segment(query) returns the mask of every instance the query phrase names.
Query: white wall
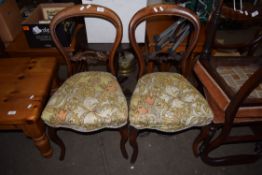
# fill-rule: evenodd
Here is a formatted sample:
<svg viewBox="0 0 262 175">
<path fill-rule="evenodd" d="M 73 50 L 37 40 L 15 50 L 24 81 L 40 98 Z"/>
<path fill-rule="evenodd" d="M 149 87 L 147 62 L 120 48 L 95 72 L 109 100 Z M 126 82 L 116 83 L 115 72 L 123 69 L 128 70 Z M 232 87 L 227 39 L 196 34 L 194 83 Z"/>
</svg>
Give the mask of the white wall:
<svg viewBox="0 0 262 175">
<path fill-rule="evenodd" d="M 129 43 L 128 34 L 128 25 L 131 18 L 135 13 L 135 12 L 144 7 L 147 5 L 147 0 L 82 0 L 83 5 L 84 4 L 95 4 L 102 5 L 111 9 L 117 13 L 121 20 L 123 25 L 123 34 L 122 43 Z M 108 22 L 101 20 L 103 19 L 85 18 L 87 33 L 89 43 L 112 43 L 114 39 L 115 35 L 115 30 L 112 24 Z M 143 23 L 139 26 L 138 26 L 136 34 L 136 38 L 138 42 L 144 42 L 145 40 L 145 23 Z M 87 26 L 92 26 L 90 27 Z"/>
</svg>

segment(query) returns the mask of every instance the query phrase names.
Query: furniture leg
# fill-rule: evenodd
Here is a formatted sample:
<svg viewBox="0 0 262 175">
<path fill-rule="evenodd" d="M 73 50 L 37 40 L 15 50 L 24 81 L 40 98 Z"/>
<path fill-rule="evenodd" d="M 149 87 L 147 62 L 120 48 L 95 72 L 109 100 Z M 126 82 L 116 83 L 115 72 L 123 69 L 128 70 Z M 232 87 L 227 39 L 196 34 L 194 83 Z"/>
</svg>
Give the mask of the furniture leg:
<svg viewBox="0 0 262 175">
<path fill-rule="evenodd" d="M 46 158 L 47 158 L 51 157 L 53 152 L 49 142 L 48 138 L 45 133 L 45 127 L 43 122 L 40 119 L 36 121 L 28 121 L 28 124 L 27 124 L 23 126 L 22 127 L 23 132 L 28 136 L 34 141 L 34 143 L 39 150 L 42 156 Z"/>
<path fill-rule="evenodd" d="M 234 155 L 230 156 L 220 157 L 215 158 L 209 157 L 209 152 L 210 154 L 211 150 L 207 150 L 209 151 L 204 151 L 201 155 L 201 159 L 206 163 L 213 166 L 219 166 L 234 165 L 245 164 L 249 163 L 253 163 L 257 161 L 261 156 L 257 154 L 251 155 Z"/>
<path fill-rule="evenodd" d="M 229 135 L 229 133 L 225 133 L 221 132 L 215 139 L 211 139 L 215 136 L 215 134 L 218 128 L 211 125 L 208 129 L 209 129 L 208 137 L 206 138 L 201 146 L 200 151 L 200 156 L 203 161 L 204 162 L 210 165 L 215 166 L 216 166 L 237 165 L 242 164 L 252 163 L 258 160 L 261 156 L 262 155 L 256 154 L 248 154 L 232 155 L 221 157 L 210 157 L 209 154 L 211 152 L 217 148 L 224 144 L 226 144 L 226 140 Z"/>
<path fill-rule="evenodd" d="M 131 158 L 131 162 L 132 164 L 135 163 L 136 159 L 137 159 L 138 151 L 138 146 L 137 142 L 138 130 L 135 128 L 131 126 L 129 128 L 129 142 L 133 149 L 132 157 Z"/>
<path fill-rule="evenodd" d="M 119 129 L 120 134 L 121 136 L 120 147 L 122 155 L 125 159 L 128 159 L 128 156 L 125 145 L 128 140 L 128 127 L 126 124 L 125 126 Z"/>
<path fill-rule="evenodd" d="M 261 124 L 257 124 L 259 125 L 254 125 L 250 126 L 251 129 L 255 135 L 259 137 L 260 136 L 261 138 L 262 134 L 262 128 Z M 254 149 L 256 153 L 261 154 L 262 152 L 262 141 L 259 141 L 255 143 L 255 149 Z"/>
<path fill-rule="evenodd" d="M 208 136 L 209 128 L 209 126 L 205 126 L 207 127 L 203 127 L 200 132 L 196 139 L 194 140 L 193 145 L 193 152 L 196 157 L 198 157 L 200 153 L 199 148 L 199 144 L 205 140 Z"/>
<path fill-rule="evenodd" d="M 61 151 L 60 150 L 60 155 L 59 160 L 62 160 L 60 161 L 64 160 L 65 154 L 65 147 L 64 143 L 57 134 L 57 130 L 59 129 L 51 127 L 48 126 L 48 134 L 50 138 L 53 142 L 59 146 Z"/>
</svg>

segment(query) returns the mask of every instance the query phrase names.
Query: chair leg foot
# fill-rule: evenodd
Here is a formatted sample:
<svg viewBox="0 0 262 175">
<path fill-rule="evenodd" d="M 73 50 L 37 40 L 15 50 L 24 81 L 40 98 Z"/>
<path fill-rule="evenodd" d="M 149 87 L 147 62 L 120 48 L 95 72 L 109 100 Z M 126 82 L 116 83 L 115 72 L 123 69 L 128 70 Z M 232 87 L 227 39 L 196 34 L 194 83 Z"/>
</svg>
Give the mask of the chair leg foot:
<svg viewBox="0 0 262 175">
<path fill-rule="evenodd" d="M 61 151 L 60 154 L 59 160 L 62 160 L 60 161 L 64 160 L 65 154 L 65 147 L 64 143 L 57 134 L 57 130 L 58 130 L 57 128 L 49 127 L 48 128 L 48 133 L 49 137 L 53 142 L 59 146 Z"/>
<path fill-rule="evenodd" d="M 255 155 L 236 155 L 221 157 L 215 157 L 217 158 L 212 157 L 212 158 L 208 156 L 209 152 L 206 152 L 201 154 L 201 159 L 207 164 L 213 166 L 221 166 L 236 165 L 252 163 L 256 162 L 262 156 L 258 155 L 254 154 Z"/>
<path fill-rule="evenodd" d="M 137 142 L 138 130 L 135 128 L 131 126 L 130 125 L 129 132 L 130 132 L 129 135 L 129 142 L 131 146 L 133 149 L 133 151 L 131 159 L 131 163 L 134 164 L 137 158 L 138 152 L 138 146 Z"/>
<path fill-rule="evenodd" d="M 128 159 L 128 156 L 125 145 L 128 140 L 128 128 L 126 124 L 125 126 L 119 129 L 120 135 L 121 135 L 120 148 L 122 155 L 125 159 Z"/>
<path fill-rule="evenodd" d="M 203 161 L 204 162 L 209 165 L 214 166 L 218 166 L 237 165 L 251 163 L 252 163 L 256 162 L 260 157 L 261 159 L 261 155 L 257 154 L 246 154 L 232 155 L 221 157 L 210 157 L 209 154 L 214 150 L 221 146 L 221 145 L 226 144 L 226 136 L 222 135 L 224 133 L 222 133 L 215 138 L 214 139 L 215 134 L 218 129 L 219 128 L 211 125 L 208 127 L 206 132 L 209 134 L 207 136 L 203 141 L 202 145 L 200 147 L 200 156 Z"/>
</svg>

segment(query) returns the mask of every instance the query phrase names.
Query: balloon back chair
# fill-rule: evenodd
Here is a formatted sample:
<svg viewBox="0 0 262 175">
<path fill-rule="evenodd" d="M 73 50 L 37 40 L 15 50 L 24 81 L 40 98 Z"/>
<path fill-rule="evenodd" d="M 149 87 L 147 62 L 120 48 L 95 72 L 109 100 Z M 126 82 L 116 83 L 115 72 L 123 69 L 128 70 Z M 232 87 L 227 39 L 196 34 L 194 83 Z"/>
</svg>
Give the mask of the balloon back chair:
<svg viewBox="0 0 262 175">
<path fill-rule="evenodd" d="M 129 138 L 129 142 L 133 149 L 133 154 L 131 159 L 131 163 L 135 162 L 137 158 L 138 152 L 137 137 L 140 130 L 148 129 L 161 131 L 164 132 L 174 132 L 183 130 L 191 127 L 207 125 L 212 121 L 213 115 L 204 97 L 191 84 L 187 79 L 190 75 L 192 63 L 192 58 L 190 55 L 195 46 L 198 39 L 200 28 L 200 23 L 198 17 L 190 10 L 180 6 L 167 4 L 156 4 L 158 5 L 149 6 L 140 10 L 134 15 L 129 24 L 129 39 L 138 61 L 138 65 L 139 69 L 138 76 L 139 79 L 130 101 L 129 118 L 130 131 Z M 142 49 L 141 49 L 136 41 L 135 32 L 140 23 L 149 19 L 157 18 L 162 16 L 166 16 L 173 17 L 174 23 L 177 21 L 182 21 L 181 26 L 177 25 L 177 30 L 174 34 L 178 33 L 179 37 L 188 28 L 190 32 L 190 38 L 187 47 L 181 54 L 181 63 L 182 75 L 174 72 L 157 72 L 145 74 L 145 67 L 149 60 L 145 57 Z M 155 59 L 161 59 L 161 57 Z"/>
<path fill-rule="evenodd" d="M 210 153 L 225 144 L 253 142 L 262 141 L 262 87 L 261 83 L 262 77 L 262 57 L 253 55 L 255 46 L 257 47 L 259 39 L 261 42 L 261 37 L 256 37 L 246 43 L 246 48 L 248 48 L 248 55 L 231 56 L 233 55 L 216 56 L 212 55 L 212 49 L 215 48 L 216 33 L 221 15 L 222 13 L 224 18 L 228 16 L 226 14 L 236 15 L 239 20 L 243 22 L 249 19 L 245 14 L 241 14 L 237 11 L 230 13 L 228 13 L 228 7 L 225 12 L 224 9 L 223 0 L 216 0 L 214 6 L 215 8 L 211 14 L 207 29 L 207 38 L 203 52 L 194 67 L 194 72 L 199 79 L 203 86 L 205 94 L 214 114 L 214 118 L 210 125 L 203 127 L 201 132 L 194 142 L 193 147 L 195 155 L 200 156 L 205 163 L 215 166 L 249 163 L 254 162 L 260 158 L 261 148 L 257 147 L 256 146 L 255 153 L 237 154 L 230 153 L 222 156 L 210 156 Z M 245 132 L 236 133 L 232 132 L 235 128 L 239 128 L 242 126 L 252 129 L 253 133 Z M 233 49 L 243 48 L 243 42 L 242 44 L 228 45 L 224 45 L 223 49 L 229 48 L 230 49 L 235 48 Z M 249 16 L 253 22 L 258 17 Z M 259 17 L 261 23 L 261 16 Z"/>
<path fill-rule="evenodd" d="M 209 21 L 209 31 L 208 36 L 214 37 L 213 42 L 212 49 L 215 49 L 215 55 L 231 55 L 236 54 L 234 55 L 250 56 L 254 55 L 258 47 L 261 46 L 262 40 L 262 14 L 261 16 L 262 10 L 262 4 L 258 1 L 254 1 L 254 2 L 246 0 L 241 0 L 239 10 L 234 10 L 234 1 L 232 5 L 228 4 L 228 0 L 225 4 L 222 0 L 223 5 L 221 5 L 221 9 L 219 13 L 219 20 L 215 20 L 216 24 L 214 24 L 214 15 L 212 18 L 213 22 Z M 228 40 L 232 38 L 230 37 L 226 38 L 220 35 L 220 43 L 215 34 L 214 35 L 210 33 L 212 31 L 211 26 L 215 27 L 219 27 L 224 21 L 225 27 L 226 29 L 227 25 L 231 23 L 236 25 L 229 31 L 234 36 L 241 36 L 242 40 L 237 38 L 237 41 L 231 42 Z M 241 34 L 245 33 L 245 35 Z M 232 24 L 231 27 L 232 28 Z"/>
<path fill-rule="evenodd" d="M 113 128 L 118 130 L 121 135 L 121 151 L 123 156 L 127 159 L 127 153 L 125 149 L 125 144 L 128 139 L 128 131 L 126 126 L 127 122 L 128 114 L 127 102 L 115 76 L 116 72 L 115 68 L 116 62 L 115 57 L 117 50 L 122 38 L 122 24 L 120 19 L 115 12 L 108 8 L 96 5 L 74 5 L 63 10 L 54 16 L 50 24 L 51 36 L 57 48 L 63 56 L 67 66 L 68 76 L 66 80 L 50 98 L 41 116 L 43 120 L 49 127 L 48 133 L 51 140 L 60 146 L 61 150 L 60 160 L 64 160 L 65 148 L 63 141 L 57 136 L 57 128 L 67 128 L 81 132 L 90 132 L 99 130 L 105 128 Z M 72 75 L 72 63 L 68 54 L 65 50 L 58 38 L 56 32 L 56 28 L 61 22 L 76 17 L 88 17 L 104 19 L 110 22 L 116 30 L 114 43 L 109 53 L 107 64 L 107 69 L 111 72 L 95 71 L 89 71 L 78 73 Z"/>
</svg>

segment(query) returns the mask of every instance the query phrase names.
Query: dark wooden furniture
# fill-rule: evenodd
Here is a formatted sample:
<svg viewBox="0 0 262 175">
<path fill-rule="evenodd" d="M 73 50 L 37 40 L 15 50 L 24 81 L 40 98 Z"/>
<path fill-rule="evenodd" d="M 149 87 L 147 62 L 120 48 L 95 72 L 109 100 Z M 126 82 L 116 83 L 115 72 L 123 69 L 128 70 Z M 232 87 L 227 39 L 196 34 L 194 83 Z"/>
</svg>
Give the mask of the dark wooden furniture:
<svg viewBox="0 0 262 175">
<path fill-rule="evenodd" d="M 194 67 L 194 72 L 199 79 L 203 86 L 206 97 L 212 109 L 215 116 L 211 124 L 203 128 L 201 132 L 194 142 L 193 147 L 195 155 L 199 155 L 205 163 L 215 166 L 226 165 L 241 164 L 254 162 L 260 158 L 261 156 L 258 149 L 254 154 L 248 153 L 245 154 L 241 153 L 233 155 L 229 153 L 223 156 L 217 157 L 210 156 L 210 153 L 223 145 L 233 143 L 241 143 L 261 141 L 262 139 L 262 83 L 262 57 L 252 55 L 253 51 L 248 53 L 247 56 L 243 55 L 237 56 L 212 56 L 211 52 L 214 47 L 214 43 L 217 27 L 219 23 L 220 16 L 223 11 L 223 0 L 215 0 L 215 8 L 208 23 L 207 34 L 207 39 L 204 51 L 197 62 Z M 246 133 L 239 133 L 232 135 L 232 131 L 233 129 L 241 126 L 248 127 L 254 131 L 254 134 Z M 238 46 L 242 47 L 243 44 L 227 47 L 238 49 Z M 253 42 L 255 47 L 261 37 L 255 42 Z M 227 17 L 224 13 L 223 17 Z M 252 46 L 248 42 L 248 46 Z"/>
<path fill-rule="evenodd" d="M 135 163 L 138 153 L 137 137 L 140 131 L 147 129 L 152 129 L 167 132 L 176 132 L 194 126 L 203 125 L 209 123 L 209 117 L 212 118 L 212 114 L 210 115 L 206 113 L 205 118 L 203 114 L 201 124 L 195 119 L 193 123 L 190 122 L 194 120 L 186 122 L 188 124 L 182 123 L 192 116 L 185 111 L 193 111 L 195 105 L 190 106 L 192 101 L 188 101 L 186 107 L 190 108 L 178 107 L 176 105 L 178 101 L 182 102 L 181 96 L 185 95 L 183 92 L 190 92 L 186 95 L 191 95 L 196 99 L 203 99 L 199 101 L 198 105 L 203 106 L 207 104 L 203 98 L 196 90 L 194 92 L 190 90 L 192 86 L 186 79 L 182 78 L 173 78 L 182 76 L 176 73 L 148 73 L 145 69 L 150 60 L 148 60 L 143 51 L 139 46 L 135 37 L 135 32 L 138 25 L 148 19 L 152 20 L 153 18 L 166 17 L 172 17 L 176 19 L 184 19 L 191 28 L 191 33 L 190 40 L 187 47 L 183 51 L 181 57 L 181 69 L 182 75 L 186 78 L 189 77 L 193 60 L 190 56 L 197 43 L 200 30 L 200 23 L 197 16 L 190 10 L 176 5 L 159 4 L 155 5 L 149 6 L 138 11 L 132 18 L 129 25 L 129 35 L 130 43 L 135 53 L 138 64 L 138 82 L 131 99 L 129 110 L 129 124 L 130 126 L 129 141 L 133 149 L 133 154 L 131 159 L 131 163 Z M 153 60 L 161 61 L 161 57 L 157 57 Z M 181 84 L 188 84 L 182 88 Z M 166 96 L 169 100 L 163 100 Z M 181 109 L 185 109 L 182 113 Z M 184 115 L 179 115 L 183 113 Z"/>
<path fill-rule="evenodd" d="M 48 127 L 50 139 L 55 143 L 59 145 L 61 149 L 60 160 L 63 160 L 65 155 L 65 146 L 62 140 L 58 137 L 57 132 L 58 128 L 70 128 L 70 129 L 82 132 L 90 132 L 106 128 L 114 128 L 121 134 L 120 146 L 121 152 L 124 158 L 128 157 L 125 147 L 125 143 L 128 141 L 127 114 L 127 105 L 126 100 L 116 79 L 116 54 L 122 38 L 122 24 L 120 19 L 115 12 L 108 8 L 97 5 L 76 5 L 65 9 L 56 14 L 52 20 L 50 26 L 51 36 L 57 48 L 63 57 L 67 66 L 67 79 L 63 84 L 50 99 L 51 104 L 48 103 L 43 113 L 42 118 L 49 127 Z M 56 34 L 56 28 L 58 24 L 67 19 L 88 17 L 91 18 L 100 18 L 112 23 L 116 31 L 114 43 L 113 43 L 106 60 L 107 64 L 107 69 L 112 74 L 97 71 L 90 72 L 86 71 L 80 73 L 74 72 L 74 64 L 81 60 L 72 60 L 67 50 L 63 47 Z M 61 110 L 66 120 L 60 122 L 60 115 L 59 110 Z M 68 92 L 61 99 L 61 94 L 66 91 Z M 73 111 L 74 115 L 66 115 L 72 111 Z M 49 111 L 53 112 L 50 120 Z M 110 110 L 108 114 L 102 112 Z M 118 118 L 117 118 L 111 114 L 115 115 L 119 114 Z M 92 82 L 83 80 L 87 78 Z M 120 104 L 121 110 L 117 109 L 119 108 L 118 104 Z M 71 82 L 73 86 L 68 86 Z M 89 60 L 83 60 L 88 63 Z M 60 103 L 57 105 L 54 101 Z M 70 105 L 70 111 L 67 109 Z M 126 109 L 124 113 L 122 109 Z M 78 93 L 74 95 L 75 91 Z M 104 92 L 107 92 L 106 96 Z M 76 115 L 77 119 L 75 120 Z"/>
<path fill-rule="evenodd" d="M 246 55 L 250 56 L 254 55 L 259 46 L 261 46 L 262 36 L 262 5 L 260 1 L 256 1 L 256 5 L 251 2 L 245 1 L 243 3 L 243 11 L 248 12 L 248 15 L 244 14 L 243 14 L 239 11 L 234 11 L 233 6 L 232 4 L 230 8 L 230 6 L 224 2 L 221 8 L 221 12 L 220 19 L 217 23 L 217 27 L 218 27 L 224 23 L 222 21 L 227 24 L 232 23 L 236 25 L 233 30 L 237 33 L 245 34 L 246 35 L 250 37 L 248 38 L 244 36 L 243 37 L 244 39 L 237 42 L 227 43 L 221 43 L 217 41 L 216 36 L 214 36 L 214 42 L 213 49 L 215 49 L 219 52 L 229 52 L 229 50 L 237 51 L 239 55 Z M 252 35 L 248 34 L 251 28 L 253 32 Z M 242 35 L 238 35 L 240 36 L 241 39 Z"/>
<path fill-rule="evenodd" d="M 146 49 L 148 53 L 148 54 L 152 53 L 156 51 L 155 47 L 156 43 L 154 39 L 154 36 L 158 35 L 166 29 L 176 21 L 177 20 L 173 17 L 164 16 L 155 18 L 151 19 L 148 19 L 146 25 Z M 197 44 L 192 52 L 192 57 L 202 52 L 205 40 L 205 24 L 202 24 Z M 183 52 L 186 48 L 188 44 L 188 39 L 185 39 L 182 44 L 180 44 L 176 50 L 176 52 Z M 173 63 L 162 63 L 164 64 L 160 64 L 160 70 L 164 71 L 168 71 L 168 70 L 172 64 Z M 147 65 L 148 72 L 153 72 L 156 65 L 152 62 Z M 168 44 L 161 49 L 165 52 L 167 52 L 167 49 L 171 47 Z"/>
<path fill-rule="evenodd" d="M 159 23 L 159 19 L 164 19 L 164 22 L 167 19 L 177 19 L 175 20 L 179 19 L 174 17 L 177 17 L 184 18 L 190 22 L 191 23 L 195 25 L 192 21 L 197 19 L 192 19 L 195 18 L 196 18 L 194 14 L 189 10 L 185 8 L 178 9 L 178 12 L 173 12 L 171 8 L 173 8 L 171 7 L 177 8 L 177 6 L 173 6 L 172 5 L 168 6 L 164 6 L 167 8 L 167 11 L 159 11 L 161 12 L 157 13 L 150 12 L 152 7 L 153 8 L 155 7 L 153 6 L 149 6 L 148 9 L 141 9 L 142 12 L 138 11 L 136 16 L 133 17 L 129 24 L 129 36 L 131 45 L 135 52 L 137 57 L 138 61 L 139 70 L 138 77 L 140 77 L 147 72 L 151 72 L 145 69 L 147 65 L 147 64 L 151 64 L 151 60 L 147 58 L 146 57 L 148 53 L 148 50 L 144 50 L 142 51 L 138 48 L 137 47 L 136 38 L 135 40 L 134 32 L 138 24 L 140 24 L 141 20 L 148 21 L 146 20 L 154 21 L 158 21 Z M 190 69 L 186 69 L 191 67 L 192 66 L 187 64 L 192 62 L 191 61 L 191 57 L 190 56 L 197 45 L 200 32 L 200 26 L 194 26 L 191 29 L 196 31 L 191 32 L 191 37 L 190 41 L 185 43 L 186 42 L 181 42 L 178 47 L 174 52 L 174 53 L 179 52 L 181 52 L 182 56 L 181 60 L 181 69 L 183 74 L 187 76 L 189 75 L 190 71 Z M 155 34 L 151 33 L 149 34 L 151 35 L 146 35 L 151 38 L 152 42 L 148 43 L 153 43 L 153 39 L 152 39 Z M 161 50 L 161 51 L 165 53 L 165 49 Z M 161 57 L 156 60 L 161 61 Z M 185 16 L 184 13 L 189 13 Z M 201 49 L 197 51 L 202 50 L 201 46 L 202 44 L 200 46 Z M 152 44 L 152 48 L 155 45 L 153 44 Z M 191 19 L 190 18 L 191 16 L 193 18 Z M 193 39 L 197 39 L 196 41 Z M 154 48 L 149 49 L 151 50 Z M 187 47 L 184 46 L 187 45 Z M 143 52 L 145 53 L 140 53 Z"/>
<path fill-rule="evenodd" d="M 0 108 L 0 130 L 22 130 L 26 136 L 31 138 L 43 157 L 50 157 L 52 154 L 52 150 L 45 132 L 45 126 L 40 117 L 42 110 L 48 97 L 53 78 L 55 76 L 57 63 L 55 58 L 40 57 L 38 58 L 0 58 Z"/>
</svg>

